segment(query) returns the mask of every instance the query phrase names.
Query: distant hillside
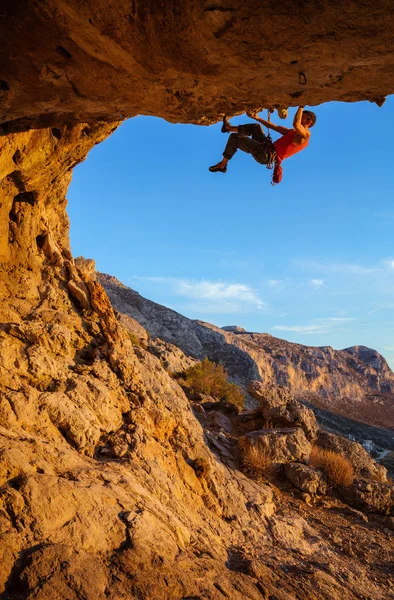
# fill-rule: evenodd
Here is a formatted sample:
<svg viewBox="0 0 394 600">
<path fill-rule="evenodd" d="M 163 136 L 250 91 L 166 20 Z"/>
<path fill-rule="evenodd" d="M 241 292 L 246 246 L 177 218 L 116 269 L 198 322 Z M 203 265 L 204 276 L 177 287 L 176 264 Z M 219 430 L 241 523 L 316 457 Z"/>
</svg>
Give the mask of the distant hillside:
<svg viewBox="0 0 394 600">
<path fill-rule="evenodd" d="M 374 350 L 361 345 L 336 351 L 329 346 L 315 347 L 292 343 L 264 333 L 247 332 L 236 326 L 219 328 L 211 324 L 189 319 L 170 309 L 146 299 L 111 276 L 98 273 L 97 278 L 104 286 L 114 307 L 120 312 L 133 318 L 148 331 L 153 338 L 159 338 L 180 348 L 186 355 L 199 359 L 207 357 L 214 361 L 223 363 L 234 380 L 244 385 L 254 379 L 289 387 L 298 395 L 319 406 L 372 425 L 394 428 L 394 375 L 384 358 Z"/>
</svg>

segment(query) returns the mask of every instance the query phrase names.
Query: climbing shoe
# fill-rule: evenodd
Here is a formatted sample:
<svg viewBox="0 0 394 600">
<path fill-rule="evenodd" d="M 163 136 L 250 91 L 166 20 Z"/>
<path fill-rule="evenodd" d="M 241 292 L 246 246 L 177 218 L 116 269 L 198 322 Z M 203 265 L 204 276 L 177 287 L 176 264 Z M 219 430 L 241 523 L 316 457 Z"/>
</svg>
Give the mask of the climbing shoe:
<svg viewBox="0 0 394 600">
<path fill-rule="evenodd" d="M 227 127 L 229 124 L 229 120 L 227 116 L 225 115 L 223 118 L 223 123 L 221 128 L 221 132 L 224 133 L 228 133 Z"/>
<path fill-rule="evenodd" d="M 226 173 L 227 171 L 227 166 L 223 167 L 220 166 L 220 163 L 217 164 L 213 166 L 209 167 L 209 171 L 212 172 L 219 172 Z"/>
</svg>

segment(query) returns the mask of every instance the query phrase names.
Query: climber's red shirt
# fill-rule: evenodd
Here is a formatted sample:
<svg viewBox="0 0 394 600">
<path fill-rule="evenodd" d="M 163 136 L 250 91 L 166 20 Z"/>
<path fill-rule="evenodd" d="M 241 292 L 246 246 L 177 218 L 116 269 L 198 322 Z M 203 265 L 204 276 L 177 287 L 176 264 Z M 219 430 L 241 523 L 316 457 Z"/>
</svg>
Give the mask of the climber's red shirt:
<svg viewBox="0 0 394 600">
<path fill-rule="evenodd" d="M 308 144 L 309 138 L 304 140 L 301 144 L 295 144 L 294 141 L 295 137 L 299 134 L 293 129 L 292 129 L 273 143 L 277 154 L 280 160 L 283 160 L 297 153 L 305 148 Z"/>
</svg>

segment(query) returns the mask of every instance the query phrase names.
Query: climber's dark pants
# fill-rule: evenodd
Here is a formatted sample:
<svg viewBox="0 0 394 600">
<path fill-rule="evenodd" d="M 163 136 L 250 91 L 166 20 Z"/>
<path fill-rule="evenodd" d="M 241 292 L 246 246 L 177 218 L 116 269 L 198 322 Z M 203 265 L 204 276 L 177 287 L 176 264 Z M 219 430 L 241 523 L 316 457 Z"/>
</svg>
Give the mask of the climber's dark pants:
<svg viewBox="0 0 394 600">
<path fill-rule="evenodd" d="M 224 157 L 230 160 L 236 152 L 239 149 L 247 153 L 251 153 L 254 159 L 261 164 L 267 164 L 270 158 L 270 154 L 266 136 L 263 132 L 260 125 L 256 123 L 257 124 L 247 124 L 238 126 L 238 133 L 231 133 L 223 153 Z"/>
</svg>

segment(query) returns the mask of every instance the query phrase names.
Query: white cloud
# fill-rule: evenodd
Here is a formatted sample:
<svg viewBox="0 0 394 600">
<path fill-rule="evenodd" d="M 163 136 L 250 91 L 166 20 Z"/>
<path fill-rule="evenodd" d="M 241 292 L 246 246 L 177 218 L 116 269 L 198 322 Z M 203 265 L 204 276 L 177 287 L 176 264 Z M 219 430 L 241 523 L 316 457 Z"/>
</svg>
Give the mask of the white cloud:
<svg viewBox="0 0 394 600">
<path fill-rule="evenodd" d="M 391 269 L 394 269 L 394 259 L 391 257 L 389 257 L 385 259 L 384 258 L 383 263 Z"/>
<path fill-rule="evenodd" d="M 244 302 L 253 303 L 262 308 L 263 303 L 255 292 L 248 285 L 237 283 L 234 284 L 230 283 L 210 281 L 204 280 L 200 281 L 176 280 L 176 292 L 180 295 L 192 298 L 220 300 L 225 299 L 236 299 Z"/>
<path fill-rule="evenodd" d="M 231 283 L 220 281 L 201 280 L 167 277 L 134 277 L 134 279 L 155 283 L 165 287 L 166 293 L 194 300 L 205 301 L 191 304 L 188 308 L 196 312 L 213 312 L 217 313 L 224 312 L 228 313 L 233 312 L 241 312 L 242 308 L 246 305 L 252 306 L 260 310 L 266 306 L 254 289 L 246 284 L 240 283 Z"/>
<path fill-rule="evenodd" d="M 371 267 L 357 264 L 342 262 L 332 262 L 322 263 L 312 260 L 295 260 L 295 267 L 305 270 L 314 270 L 318 272 L 331 273 L 350 273 L 362 275 L 375 273 L 380 270 L 377 266 Z"/>
<path fill-rule="evenodd" d="M 380 311 L 391 310 L 393 310 L 394 308 L 394 304 L 392 303 L 386 303 L 388 304 L 383 304 L 373 309 L 368 312 L 368 315 L 371 315 L 376 313 Z"/>
<path fill-rule="evenodd" d="M 344 322 L 353 321 L 356 319 L 353 317 L 325 317 L 327 318 L 323 318 L 317 319 L 318 321 L 329 322 Z"/>
<path fill-rule="evenodd" d="M 271 288 L 276 288 L 280 286 L 281 285 L 281 281 L 276 279 L 269 279 L 267 282 L 267 286 Z"/>
<path fill-rule="evenodd" d="M 273 326 L 273 329 L 280 331 L 294 332 L 298 333 L 309 334 L 323 334 L 331 332 L 335 327 L 341 324 L 356 320 L 352 317 L 326 317 L 324 318 L 319 318 L 314 320 L 314 322 L 306 325 L 277 325 Z"/>
<path fill-rule="evenodd" d="M 323 287 L 324 285 L 324 280 L 320 279 L 313 279 L 309 282 L 311 286 L 316 288 Z"/>
<path fill-rule="evenodd" d="M 394 351 L 394 347 L 386 346 L 384 349 L 388 351 Z"/>
<path fill-rule="evenodd" d="M 295 332 L 299 333 L 314 334 L 318 334 L 327 333 L 327 330 L 323 328 L 321 324 L 312 324 L 303 326 L 299 325 L 291 326 L 277 325 L 273 326 L 273 329 L 280 331 Z"/>
</svg>

